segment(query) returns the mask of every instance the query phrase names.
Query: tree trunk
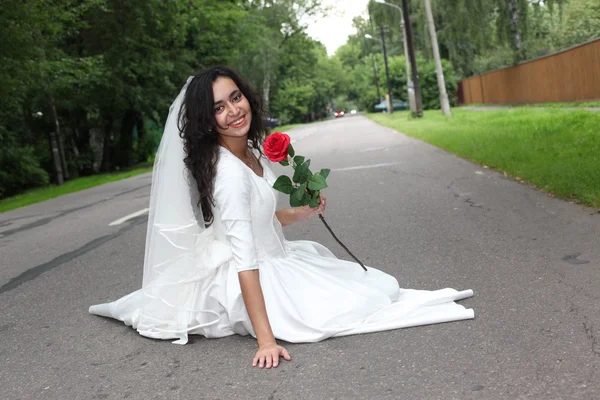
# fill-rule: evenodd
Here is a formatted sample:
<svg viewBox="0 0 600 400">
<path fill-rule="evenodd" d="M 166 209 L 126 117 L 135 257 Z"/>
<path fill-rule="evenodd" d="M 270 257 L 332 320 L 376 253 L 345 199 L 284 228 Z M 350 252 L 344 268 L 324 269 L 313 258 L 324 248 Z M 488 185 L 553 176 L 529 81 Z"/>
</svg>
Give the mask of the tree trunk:
<svg viewBox="0 0 600 400">
<path fill-rule="evenodd" d="M 444 115 L 450 116 L 451 114 L 447 92 L 446 93 L 445 81 L 440 57 L 438 44 L 436 31 L 431 7 L 430 0 L 424 0 L 427 16 L 427 20 L 433 53 L 439 91 L 440 104 Z"/>
<path fill-rule="evenodd" d="M 104 135 L 103 144 L 102 157 L 102 161 L 100 169 L 103 172 L 108 172 L 110 169 L 112 164 L 111 161 L 111 157 L 112 155 L 110 149 L 111 145 L 112 131 L 113 122 L 111 117 L 111 119 L 107 120 L 103 130 L 103 137 Z"/>
<path fill-rule="evenodd" d="M 68 178 L 68 174 L 62 141 L 59 123 L 54 99 L 50 89 L 46 89 L 54 125 L 54 131 L 49 133 L 49 137 L 53 162 L 55 167 L 56 181 L 58 185 L 62 185 L 64 182 L 64 176 Z M 42 37 L 41 32 L 38 28 L 33 29 L 38 43 L 42 43 L 41 50 L 42 62 L 47 62 L 46 52 L 43 46 L 44 42 Z M 45 73 L 41 75 L 46 79 Z"/>
<path fill-rule="evenodd" d="M 410 60 L 407 43 L 407 39 L 405 25 L 403 18 L 401 24 L 401 28 L 402 34 L 403 48 L 405 59 L 405 65 L 407 85 L 407 92 L 409 107 L 411 112 L 411 116 L 415 117 L 416 113 L 416 106 L 414 86 L 411 75 Z"/>
<path fill-rule="evenodd" d="M 387 96 L 387 105 L 388 113 L 393 114 L 393 103 L 391 87 L 390 80 L 388 65 L 387 52 L 385 42 L 383 27 L 384 26 L 380 25 L 380 33 L 381 37 L 383 54 L 384 58 L 384 63 L 386 76 Z"/>
<path fill-rule="evenodd" d="M 382 98 L 380 93 L 379 82 L 378 74 L 376 66 L 373 55 L 371 52 L 371 59 L 374 72 L 374 83 L 376 87 L 377 94 L 378 100 L 380 103 L 382 100 Z"/>
<path fill-rule="evenodd" d="M 130 167 L 134 164 L 133 147 L 133 130 L 136 124 L 136 113 L 132 110 L 127 110 L 124 115 L 121 123 L 119 140 L 118 157 L 118 161 L 121 166 Z"/>
<path fill-rule="evenodd" d="M 60 125 L 55 104 L 53 96 L 50 94 L 49 96 L 50 106 L 55 129 L 57 142 L 59 153 L 60 160 L 62 168 L 64 179 L 68 180 L 69 176 L 64 149 Z"/>
<path fill-rule="evenodd" d="M 138 132 L 138 141 L 141 140 L 145 139 L 146 135 L 146 128 L 144 123 L 144 119 L 138 114 L 136 112 L 136 125 Z"/>
<path fill-rule="evenodd" d="M 406 37 L 407 44 L 411 67 L 412 76 L 415 95 L 416 111 L 414 116 L 420 119 L 423 115 L 422 97 L 421 93 L 420 82 L 418 71 L 413 44 L 412 30 L 410 21 L 408 0 L 402 0 L 402 6 Z"/>
<path fill-rule="evenodd" d="M 70 122 L 72 127 L 72 134 L 70 138 L 70 142 L 76 159 L 80 158 L 80 153 L 79 148 L 77 143 L 79 140 L 79 133 L 78 122 L 74 116 L 72 110 L 70 110 L 69 113 Z"/>
<path fill-rule="evenodd" d="M 264 105 L 267 110 L 269 110 L 270 83 L 270 74 L 267 54 L 266 51 L 263 58 L 264 64 L 263 71 L 264 69 L 263 78 L 263 99 Z"/>
<path fill-rule="evenodd" d="M 515 64 L 521 61 L 522 57 L 522 41 L 519 29 L 519 11 L 518 0 L 509 0 L 510 29 L 511 34 L 513 41 L 514 56 L 514 60 Z"/>
<path fill-rule="evenodd" d="M 57 141 L 56 134 L 53 130 L 49 134 L 49 139 L 51 150 L 53 162 L 55 173 L 55 180 L 56 184 L 61 185 L 65 182 L 64 181 L 62 166 L 60 158 L 60 154 Z"/>
<path fill-rule="evenodd" d="M 99 128 L 91 128 L 89 131 L 89 145 L 92 155 L 92 171 L 96 173 L 100 172 L 104 158 L 103 156 L 104 148 L 104 139 L 105 135 L 103 129 Z"/>
</svg>

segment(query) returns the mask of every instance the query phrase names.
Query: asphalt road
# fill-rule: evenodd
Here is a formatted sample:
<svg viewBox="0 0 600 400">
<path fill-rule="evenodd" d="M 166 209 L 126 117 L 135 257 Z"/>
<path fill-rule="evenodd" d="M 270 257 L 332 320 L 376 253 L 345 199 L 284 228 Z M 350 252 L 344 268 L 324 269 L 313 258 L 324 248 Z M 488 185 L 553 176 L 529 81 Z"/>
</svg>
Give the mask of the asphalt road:
<svg viewBox="0 0 600 400">
<path fill-rule="evenodd" d="M 150 179 L 148 174 L 0 214 L 0 399 L 539 399 L 600 399 L 600 212 L 549 197 L 521 183 L 376 124 L 361 116 L 348 117 L 301 127 L 290 131 L 297 152 L 313 159 L 313 168 L 331 167 L 326 218 L 338 235 L 362 261 L 396 276 L 403 287 L 430 289 L 450 287 L 475 290 L 475 296 L 461 303 L 475 310 L 476 318 L 472 320 L 326 340 L 315 344 L 287 344 L 293 360 L 271 371 L 251 368 L 256 343 L 252 338 L 236 336 L 212 340 L 195 337 L 186 347 L 144 338 L 122 323 L 87 314 L 89 305 L 118 298 L 140 287 L 146 223 L 144 214 L 117 225 L 108 224 L 147 207 Z M 349 259 L 317 219 L 284 229 L 289 239 L 309 238 L 325 244 L 339 256 Z"/>
</svg>

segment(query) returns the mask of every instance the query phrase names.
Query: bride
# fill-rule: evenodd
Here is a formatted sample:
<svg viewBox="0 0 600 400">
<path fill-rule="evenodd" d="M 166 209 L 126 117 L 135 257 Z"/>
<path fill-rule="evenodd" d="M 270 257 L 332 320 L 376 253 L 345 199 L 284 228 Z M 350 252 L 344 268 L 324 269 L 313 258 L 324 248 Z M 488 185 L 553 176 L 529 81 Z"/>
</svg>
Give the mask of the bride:
<svg viewBox="0 0 600 400">
<path fill-rule="evenodd" d="M 261 150 L 261 144 L 266 131 L 262 117 L 263 109 L 260 98 L 242 78 L 228 68 L 212 67 L 191 76 L 171 107 L 153 170 L 142 288 L 113 302 L 91 306 L 89 313 L 117 319 L 134 328 L 143 336 L 159 339 L 176 339 L 175 343 L 186 344 L 190 333 L 215 338 L 236 334 L 256 337 L 258 346 L 252 365 L 262 368 L 277 367 L 280 357 L 290 361 L 290 355 L 276 340 L 291 342 L 314 342 L 333 337 L 474 318 L 474 312 L 454 302 L 473 295 L 472 290 L 458 291 L 449 288 L 433 291 L 401 289 L 396 279 L 375 268 L 364 271 L 353 263 L 338 259 L 324 246 L 310 241 L 286 241 L 281 227 L 305 220 L 325 211 L 327 201 L 323 196 L 318 208 L 303 207 L 277 210 L 277 193 L 272 187 L 276 178 Z"/>
</svg>

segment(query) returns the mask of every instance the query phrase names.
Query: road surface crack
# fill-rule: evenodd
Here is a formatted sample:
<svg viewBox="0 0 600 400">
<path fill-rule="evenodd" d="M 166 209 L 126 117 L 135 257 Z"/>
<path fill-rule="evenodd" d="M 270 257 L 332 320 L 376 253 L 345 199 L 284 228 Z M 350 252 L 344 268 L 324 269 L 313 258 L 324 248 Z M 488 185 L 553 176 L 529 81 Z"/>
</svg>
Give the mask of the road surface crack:
<svg viewBox="0 0 600 400">
<path fill-rule="evenodd" d="M 594 329 L 592 323 L 589 321 L 587 316 L 584 316 L 584 318 L 583 327 L 587 337 L 591 344 L 591 349 L 593 354 L 597 356 L 600 356 L 600 341 L 599 343 L 598 338 L 594 333 Z"/>
</svg>

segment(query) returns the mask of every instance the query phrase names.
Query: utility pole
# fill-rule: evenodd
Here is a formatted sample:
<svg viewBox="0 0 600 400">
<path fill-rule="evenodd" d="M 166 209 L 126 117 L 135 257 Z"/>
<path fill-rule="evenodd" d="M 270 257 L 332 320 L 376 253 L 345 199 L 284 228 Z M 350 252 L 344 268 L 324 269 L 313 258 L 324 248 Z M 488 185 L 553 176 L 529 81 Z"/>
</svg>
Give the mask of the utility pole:
<svg viewBox="0 0 600 400">
<path fill-rule="evenodd" d="M 392 3 L 388 3 L 384 0 L 374 0 L 378 3 L 397 9 L 400 13 L 400 26 L 402 33 L 402 37 L 406 67 L 407 93 L 410 111 L 413 118 L 415 117 L 416 109 L 415 101 L 414 88 L 411 76 L 410 64 L 408 52 L 405 24 L 403 18 L 403 13 L 402 8 L 397 5 Z"/>
<path fill-rule="evenodd" d="M 411 114 L 414 119 L 416 110 L 414 85 L 411 76 L 410 62 L 409 60 L 408 53 L 407 40 L 405 26 L 404 22 L 402 20 L 401 26 L 403 37 L 403 45 L 404 49 L 405 61 L 406 66 L 405 66 L 407 78 L 407 86 L 409 107 L 411 111 Z"/>
<path fill-rule="evenodd" d="M 385 42 L 384 35 L 383 26 L 379 24 L 383 51 L 385 68 L 386 75 L 387 95 L 387 99 L 388 113 L 391 114 L 393 113 L 392 96 L 390 80 L 389 73 L 387 57 Z"/>
<path fill-rule="evenodd" d="M 412 75 L 415 94 L 415 100 L 416 106 L 415 117 L 423 117 L 423 110 L 421 92 L 418 73 L 416 61 L 414 52 L 413 43 L 412 31 L 410 22 L 409 13 L 408 0 L 402 0 L 403 15 L 405 26 L 407 46 L 411 65 Z"/>
<path fill-rule="evenodd" d="M 441 108 L 444 115 L 449 116 L 451 115 L 450 107 L 447 93 L 446 91 L 444 75 L 441 63 L 436 31 L 431 7 L 430 0 L 424 0 L 426 11 L 428 25 L 432 46 L 435 65 L 439 92 L 439 96 Z"/>
</svg>

